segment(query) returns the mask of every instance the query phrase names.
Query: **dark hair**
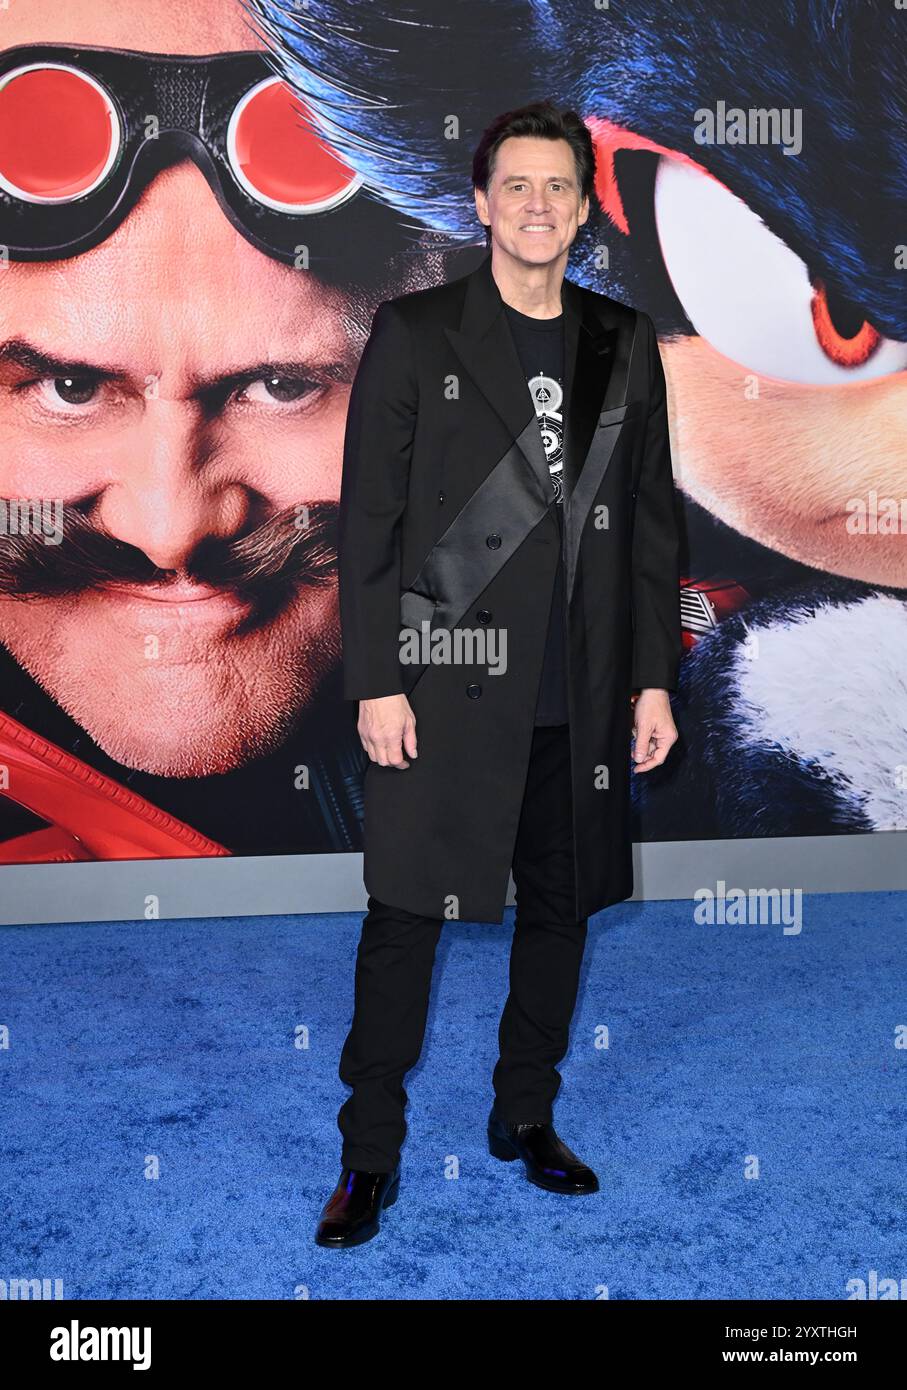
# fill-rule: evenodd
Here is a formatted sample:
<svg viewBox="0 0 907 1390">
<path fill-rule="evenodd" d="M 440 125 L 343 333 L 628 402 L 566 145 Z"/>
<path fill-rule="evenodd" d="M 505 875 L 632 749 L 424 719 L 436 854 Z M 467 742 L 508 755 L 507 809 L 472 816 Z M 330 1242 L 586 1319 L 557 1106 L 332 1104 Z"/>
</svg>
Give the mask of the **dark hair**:
<svg viewBox="0 0 907 1390">
<path fill-rule="evenodd" d="M 485 130 L 473 155 L 472 171 L 473 185 L 486 193 L 494 171 L 497 152 L 505 140 L 512 137 L 527 136 L 566 141 L 572 150 L 582 199 L 591 197 L 594 188 L 595 156 L 593 141 L 589 130 L 579 115 L 572 109 L 561 113 L 549 99 L 526 105 L 498 116 Z M 486 244 L 490 239 L 490 228 L 486 227 Z"/>
</svg>

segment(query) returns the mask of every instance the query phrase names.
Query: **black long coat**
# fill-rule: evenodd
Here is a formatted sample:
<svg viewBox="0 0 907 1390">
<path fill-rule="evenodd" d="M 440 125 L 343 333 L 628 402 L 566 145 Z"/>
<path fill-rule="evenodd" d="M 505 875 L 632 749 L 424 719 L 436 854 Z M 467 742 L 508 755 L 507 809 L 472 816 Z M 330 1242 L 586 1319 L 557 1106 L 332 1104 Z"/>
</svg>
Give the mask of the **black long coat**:
<svg viewBox="0 0 907 1390">
<path fill-rule="evenodd" d="M 568 685 L 578 919 L 633 893 L 630 829 L 631 689 L 645 687 L 676 688 L 681 651 L 677 513 L 669 445 L 664 376 L 650 316 L 564 279 L 562 290 L 565 330 L 564 544 L 561 552 L 549 472 L 535 410 L 487 256 L 475 271 L 453 282 L 403 295 L 379 305 L 354 383 L 347 421 L 339 526 L 339 575 L 345 699 L 356 700 L 406 692 L 416 717 L 418 756 L 406 770 L 370 763 L 365 772 L 364 879 L 367 892 L 384 902 L 430 916 L 502 922 L 532 735 L 548 618 L 559 553 L 565 566 Z M 487 665 L 407 664 L 401 660 L 401 629 L 495 629 L 506 632 L 506 671 L 491 675 Z"/>
</svg>

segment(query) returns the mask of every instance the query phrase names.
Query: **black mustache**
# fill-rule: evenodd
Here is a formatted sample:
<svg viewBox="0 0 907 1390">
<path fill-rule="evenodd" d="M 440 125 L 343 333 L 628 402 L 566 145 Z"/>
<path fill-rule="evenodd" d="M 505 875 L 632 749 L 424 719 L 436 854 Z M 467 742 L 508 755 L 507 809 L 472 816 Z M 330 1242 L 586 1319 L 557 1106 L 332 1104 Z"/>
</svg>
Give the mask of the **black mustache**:
<svg viewBox="0 0 907 1390">
<path fill-rule="evenodd" d="M 329 582 L 336 571 L 338 505 L 330 502 L 288 507 L 239 537 L 207 537 L 200 541 L 179 575 L 197 582 L 228 589 L 259 604 L 276 604 L 302 585 L 319 585 Z M 177 577 L 176 572 L 155 566 L 140 548 L 124 543 L 97 527 L 78 509 L 65 509 L 61 543 L 50 545 L 39 530 L 22 535 L 0 535 L 0 596 L 23 598 L 70 595 L 107 583 L 163 586 Z M 15 503 L 7 504 L 7 516 Z"/>
</svg>

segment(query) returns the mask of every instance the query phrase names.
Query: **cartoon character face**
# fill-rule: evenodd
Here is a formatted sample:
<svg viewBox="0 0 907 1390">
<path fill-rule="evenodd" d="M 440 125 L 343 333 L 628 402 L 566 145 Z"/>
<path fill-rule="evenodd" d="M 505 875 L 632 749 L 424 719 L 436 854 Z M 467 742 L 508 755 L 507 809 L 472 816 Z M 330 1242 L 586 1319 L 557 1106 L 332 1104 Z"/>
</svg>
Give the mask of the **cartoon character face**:
<svg viewBox="0 0 907 1390">
<path fill-rule="evenodd" d="M 587 120 L 597 145 L 597 192 L 610 221 L 631 239 L 651 215 L 650 247 L 690 334 L 661 339 L 671 399 L 672 432 L 683 492 L 735 529 L 798 561 L 826 571 L 881 584 L 904 585 L 907 574 L 907 464 L 901 442 L 907 395 L 907 342 L 876 329 L 866 315 L 769 228 L 745 200 L 693 158 L 596 117 Z M 656 161 L 648 206 L 636 198 L 637 222 L 625 210 L 624 191 L 632 188 L 634 156 Z M 615 171 L 617 155 L 622 153 L 621 176 Z"/>
<path fill-rule="evenodd" d="M 907 531 L 871 524 L 880 498 L 899 499 L 907 489 L 907 464 L 903 444 L 907 404 L 907 343 L 891 340 L 835 302 L 825 285 L 810 278 L 806 264 L 725 186 L 690 167 L 663 158 L 655 182 L 655 217 L 666 271 L 699 337 L 662 346 L 675 397 L 684 403 L 673 415 L 685 491 L 734 528 L 812 567 L 873 582 L 903 586 L 907 577 Z"/>
</svg>

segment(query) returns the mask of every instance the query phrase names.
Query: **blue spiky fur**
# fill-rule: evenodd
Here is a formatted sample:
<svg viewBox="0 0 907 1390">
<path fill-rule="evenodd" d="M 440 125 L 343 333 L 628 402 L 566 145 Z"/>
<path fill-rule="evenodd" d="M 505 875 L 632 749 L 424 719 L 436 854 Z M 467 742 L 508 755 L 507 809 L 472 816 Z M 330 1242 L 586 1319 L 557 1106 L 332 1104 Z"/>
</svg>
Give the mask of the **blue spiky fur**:
<svg viewBox="0 0 907 1390">
<path fill-rule="evenodd" d="M 472 207 L 471 154 L 483 129 L 496 114 L 540 97 L 617 122 L 696 159 L 731 188 L 817 274 L 824 275 L 886 335 L 907 341 L 907 303 L 903 272 L 895 269 L 896 248 L 905 242 L 904 210 L 907 205 L 907 150 L 902 137 L 907 99 L 907 57 L 902 14 L 879 0 L 767 0 L 761 5 L 732 0 L 637 0 L 631 8 L 606 10 L 566 0 L 459 0 L 453 7 L 426 0 L 349 5 L 338 0 L 311 0 L 300 10 L 289 0 L 242 0 L 288 79 L 311 105 L 344 156 L 363 174 L 367 188 L 406 217 L 448 235 L 452 245 L 485 244 Z M 804 148 L 798 157 L 786 156 L 779 146 L 698 146 L 693 139 L 693 112 L 721 101 L 743 107 L 795 106 L 803 111 Z M 590 250 L 579 245 L 570 273 L 591 284 L 582 261 Z M 459 120 L 458 139 L 444 139 L 445 118 Z"/>
</svg>

